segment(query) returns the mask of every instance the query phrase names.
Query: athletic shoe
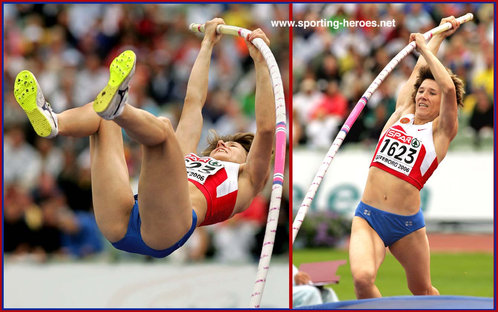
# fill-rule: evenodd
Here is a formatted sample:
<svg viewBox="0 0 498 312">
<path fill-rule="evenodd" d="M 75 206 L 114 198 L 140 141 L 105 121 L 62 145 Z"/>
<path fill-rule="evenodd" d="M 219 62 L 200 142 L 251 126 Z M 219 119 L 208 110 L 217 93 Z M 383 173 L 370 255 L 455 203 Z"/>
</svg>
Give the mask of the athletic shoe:
<svg viewBox="0 0 498 312">
<path fill-rule="evenodd" d="M 47 138 L 52 138 L 56 136 L 58 132 L 58 123 L 56 114 L 54 114 L 50 105 L 45 99 L 38 83 L 34 75 L 29 70 L 22 70 L 17 76 L 14 85 L 14 93 L 16 100 L 18 103 L 26 113 L 29 120 L 35 131 L 39 136 Z"/>
<path fill-rule="evenodd" d="M 107 85 L 98 95 L 94 101 L 93 106 L 98 115 L 107 120 L 111 120 L 120 115 L 124 108 L 128 95 L 129 86 L 128 85 L 135 71 L 136 57 L 135 52 L 128 50 L 122 53 L 111 62 L 110 69 L 110 77 Z"/>
</svg>

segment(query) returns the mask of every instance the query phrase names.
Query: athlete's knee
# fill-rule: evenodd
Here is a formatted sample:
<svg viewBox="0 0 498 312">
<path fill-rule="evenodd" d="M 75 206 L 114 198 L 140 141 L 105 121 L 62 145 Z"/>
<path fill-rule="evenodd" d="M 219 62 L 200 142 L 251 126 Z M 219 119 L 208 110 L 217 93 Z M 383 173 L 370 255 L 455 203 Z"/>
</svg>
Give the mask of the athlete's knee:
<svg viewBox="0 0 498 312">
<path fill-rule="evenodd" d="M 156 118 L 159 118 L 157 119 L 164 123 L 168 126 L 171 126 L 171 122 L 169 118 L 161 116 L 160 116 Z"/>
<path fill-rule="evenodd" d="M 99 118 L 96 124 L 96 128 L 94 133 L 90 136 L 97 137 L 102 137 L 104 134 L 106 137 L 111 133 L 121 135 L 121 127 L 112 121 L 106 120 L 102 118 Z"/>
<path fill-rule="evenodd" d="M 158 117 L 158 119 L 162 122 L 164 129 L 167 133 L 167 134 L 174 133 L 173 124 L 172 126 L 171 120 L 165 117 Z"/>
<path fill-rule="evenodd" d="M 171 119 L 169 119 L 165 117 L 158 117 L 158 119 L 160 122 L 160 135 L 163 142 L 167 141 L 171 136 L 174 136 L 174 131 L 173 126 L 170 120 Z"/>
<path fill-rule="evenodd" d="M 375 273 L 367 270 L 361 270 L 363 271 L 354 272 L 353 275 L 354 285 L 356 290 L 361 292 L 361 291 L 370 289 L 371 288 L 375 285 L 375 281 L 376 277 Z"/>
</svg>

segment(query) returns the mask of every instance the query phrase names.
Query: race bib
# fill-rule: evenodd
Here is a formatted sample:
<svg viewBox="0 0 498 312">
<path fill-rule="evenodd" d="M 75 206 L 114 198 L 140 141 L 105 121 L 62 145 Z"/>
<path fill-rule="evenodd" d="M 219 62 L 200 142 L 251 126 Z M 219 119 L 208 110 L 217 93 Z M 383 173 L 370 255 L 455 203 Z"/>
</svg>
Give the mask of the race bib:
<svg viewBox="0 0 498 312">
<path fill-rule="evenodd" d="M 186 166 L 188 179 L 193 180 L 203 185 L 209 176 L 214 174 L 224 167 L 223 163 L 212 158 L 208 157 L 200 157 L 194 154 L 190 154 L 185 157 L 185 164 Z"/>
<path fill-rule="evenodd" d="M 422 144 L 417 138 L 404 134 L 404 133 L 394 129 L 389 129 L 384 137 L 374 158 L 374 162 L 380 163 L 394 170 L 404 174 L 409 175 L 412 170 L 421 148 Z"/>
</svg>

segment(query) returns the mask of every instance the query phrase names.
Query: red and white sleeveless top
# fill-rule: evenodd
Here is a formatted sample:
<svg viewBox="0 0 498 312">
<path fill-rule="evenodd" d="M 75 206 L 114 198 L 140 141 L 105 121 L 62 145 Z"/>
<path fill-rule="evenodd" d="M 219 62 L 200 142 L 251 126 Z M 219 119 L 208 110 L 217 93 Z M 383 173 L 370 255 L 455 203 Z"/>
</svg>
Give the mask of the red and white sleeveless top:
<svg viewBox="0 0 498 312">
<path fill-rule="evenodd" d="M 192 182 L 205 196 L 207 203 L 207 209 L 205 218 L 200 226 L 208 225 L 224 221 L 230 217 L 234 210 L 238 191 L 238 174 L 240 164 L 230 162 L 220 161 L 208 156 L 204 157 L 200 157 L 192 153 L 185 156 L 185 162 L 187 173 L 188 181 Z"/>
<path fill-rule="evenodd" d="M 433 139 L 432 126 L 432 122 L 421 125 L 414 125 L 414 114 L 409 114 L 404 116 L 386 131 L 382 134 L 376 149 L 370 166 L 374 166 L 392 174 L 399 178 L 408 182 L 416 187 L 420 190 L 438 166 L 438 162 Z"/>
</svg>

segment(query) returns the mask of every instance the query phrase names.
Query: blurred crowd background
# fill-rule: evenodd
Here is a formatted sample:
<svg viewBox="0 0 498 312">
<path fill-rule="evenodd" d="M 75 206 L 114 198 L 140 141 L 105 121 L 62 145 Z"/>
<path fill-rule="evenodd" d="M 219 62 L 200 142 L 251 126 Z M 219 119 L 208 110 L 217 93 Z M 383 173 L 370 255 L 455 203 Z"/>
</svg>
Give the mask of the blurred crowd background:
<svg viewBox="0 0 498 312">
<path fill-rule="evenodd" d="M 425 3 L 380 4 L 352 3 L 348 4 L 328 3 L 314 4 L 302 3 L 293 5 L 293 20 L 298 21 L 318 21 L 322 19 L 333 21 L 395 21 L 395 27 L 338 27 L 323 27 L 293 28 L 293 150 L 301 148 L 328 150 L 340 128 L 352 109 L 374 79 L 393 57 L 407 45 L 410 33 L 423 33 L 439 25 L 442 18 L 452 15 L 458 17 L 470 11 L 474 16 L 474 20 L 462 25 L 459 30 L 444 41 L 437 55 L 442 64 L 449 68 L 465 82 L 465 105 L 459 114 L 459 132 L 449 150 L 461 149 L 493 151 L 494 63 L 494 4 L 478 3 L 437 4 Z M 389 116 L 393 113 L 399 89 L 412 72 L 417 56 L 415 52 L 405 58 L 393 71 L 373 95 L 344 142 L 345 148 L 357 148 L 370 151 L 377 142 L 383 127 Z"/>
<path fill-rule="evenodd" d="M 203 23 L 215 17 L 223 17 L 226 23 L 249 29 L 262 28 L 271 40 L 271 49 L 278 62 L 287 95 L 289 54 L 288 28 L 271 28 L 270 20 L 288 20 L 288 5 L 272 4 L 67 4 L 53 3 L 39 4 L 4 4 L 4 141 L 4 250 L 8 259 L 34 261 L 99 257 L 114 260 L 136 257 L 114 249 L 105 241 L 97 228 L 92 211 L 89 146 L 89 139 L 56 137 L 53 141 L 37 137 L 22 110 L 15 101 L 12 90 L 13 80 L 19 71 L 27 69 L 35 74 L 47 100 L 57 112 L 83 105 L 93 100 L 98 92 L 107 84 L 108 67 L 113 58 L 126 49 L 133 49 L 137 55 L 137 69 L 130 86 L 129 103 L 157 115 L 169 117 L 175 125 L 179 117 L 191 68 L 199 50 L 202 37 L 187 30 L 190 23 Z M 254 99 L 255 77 L 252 61 L 242 38 L 226 37 L 214 49 L 209 78 L 209 94 L 204 110 L 204 129 L 199 150 L 206 148 L 207 129 L 214 129 L 220 134 L 254 130 Z M 223 262 L 250 262 L 259 259 L 264 232 L 271 188 L 271 180 L 265 191 L 255 199 L 249 210 L 221 224 L 197 229 L 185 247 L 168 258 L 180 261 L 200 261 L 212 259 Z M 288 186 L 284 192 L 274 253 L 287 259 L 288 245 Z M 140 170 L 140 147 L 125 136 L 125 150 L 131 181 L 135 191 Z"/>
</svg>

